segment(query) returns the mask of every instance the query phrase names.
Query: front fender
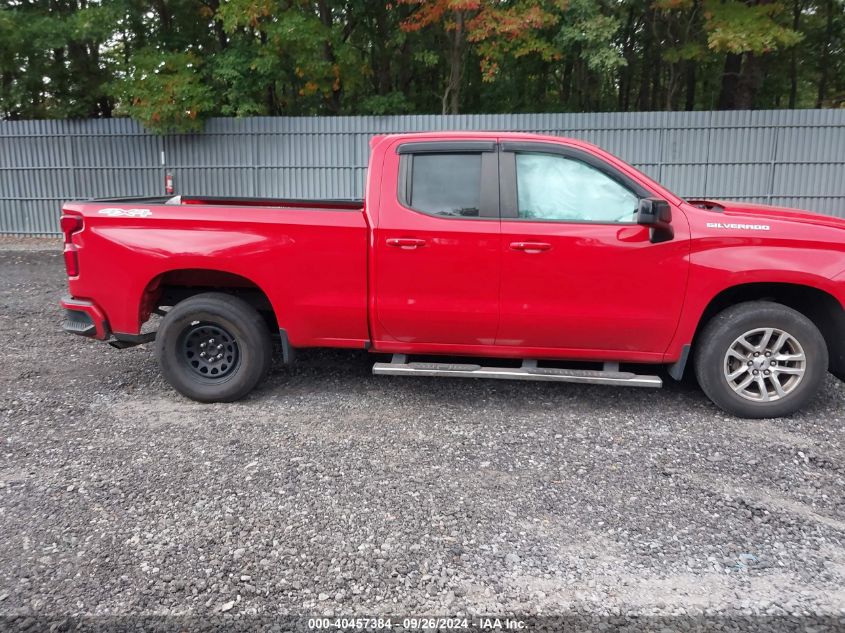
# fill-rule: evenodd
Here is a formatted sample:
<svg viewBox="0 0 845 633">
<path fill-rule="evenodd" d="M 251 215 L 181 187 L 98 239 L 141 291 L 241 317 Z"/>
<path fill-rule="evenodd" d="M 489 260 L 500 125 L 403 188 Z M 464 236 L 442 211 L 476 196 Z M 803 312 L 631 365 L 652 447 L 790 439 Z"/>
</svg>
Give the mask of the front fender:
<svg viewBox="0 0 845 633">
<path fill-rule="evenodd" d="M 685 300 L 678 328 L 665 354 L 665 362 L 676 362 L 683 352 L 684 345 L 691 344 L 702 319 L 710 306 L 727 292 L 736 291 L 741 298 L 743 288 L 748 290 L 748 300 L 760 298 L 761 288 L 773 284 L 813 289 L 831 297 L 835 302 L 840 312 L 845 304 L 845 276 L 834 277 L 841 268 L 845 254 L 836 249 L 806 248 L 802 249 L 741 243 L 736 245 L 695 252 L 691 256 L 690 276 Z"/>
</svg>

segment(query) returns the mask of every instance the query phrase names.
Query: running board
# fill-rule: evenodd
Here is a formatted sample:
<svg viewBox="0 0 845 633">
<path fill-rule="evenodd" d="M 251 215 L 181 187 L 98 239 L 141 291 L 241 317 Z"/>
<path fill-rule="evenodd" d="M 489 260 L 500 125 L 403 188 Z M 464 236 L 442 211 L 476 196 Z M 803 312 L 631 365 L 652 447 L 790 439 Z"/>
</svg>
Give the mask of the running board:
<svg viewBox="0 0 845 633">
<path fill-rule="evenodd" d="M 544 381 L 656 388 L 662 387 L 661 377 L 653 375 L 643 375 L 619 371 L 617 363 L 605 363 L 605 370 L 589 370 L 565 369 L 538 367 L 535 360 L 525 360 L 520 368 L 497 367 L 485 367 L 473 364 L 414 362 L 408 362 L 404 354 L 395 354 L 391 363 L 374 363 L 373 370 L 374 375 L 477 378 Z"/>
</svg>

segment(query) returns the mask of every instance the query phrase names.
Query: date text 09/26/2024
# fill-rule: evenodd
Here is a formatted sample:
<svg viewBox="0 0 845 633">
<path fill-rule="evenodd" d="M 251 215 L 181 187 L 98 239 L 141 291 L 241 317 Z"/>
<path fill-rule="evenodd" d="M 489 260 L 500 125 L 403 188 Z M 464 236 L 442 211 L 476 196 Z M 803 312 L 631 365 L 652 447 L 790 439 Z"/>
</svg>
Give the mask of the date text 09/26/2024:
<svg viewBox="0 0 845 633">
<path fill-rule="evenodd" d="M 518 618 L 480 617 L 405 617 L 400 619 L 373 617 L 317 617 L 308 619 L 307 625 L 309 630 L 345 631 L 368 630 L 404 630 L 408 631 L 425 630 L 482 630 L 523 631 L 527 630 L 527 623 L 523 620 Z"/>
</svg>

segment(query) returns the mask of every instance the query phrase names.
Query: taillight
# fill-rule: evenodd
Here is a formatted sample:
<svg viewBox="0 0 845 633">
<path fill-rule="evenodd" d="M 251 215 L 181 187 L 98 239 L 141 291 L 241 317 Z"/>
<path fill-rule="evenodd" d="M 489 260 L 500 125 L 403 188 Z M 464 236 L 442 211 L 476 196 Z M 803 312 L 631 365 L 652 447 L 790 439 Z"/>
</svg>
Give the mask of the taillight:
<svg viewBox="0 0 845 633">
<path fill-rule="evenodd" d="M 63 253 L 67 274 L 70 277 L 78 276 L 79 272 L 78 260 L 76 247 L 70 244 L 67 244 Z"/>
<path fill-rule="evenodd" d="M 82 229 L 83 225 L 82 217 L 77 215 L 61 215 L 60 222 L 61 230 L 64 235 L 64 243 L 70 243 L 72 235 Z"/>
<path fill-rule="evenodd" d="M 71 241 L 73 234 L 82 230 L 83 226 L 83 220 L 81 216 L 75 215 L 62 215 L 60 219 L 60 224 L 65 243 L 63 256 L 68 277 L 76 277 L 79 273 L 78 256 L 76 247 Z"/>
</svg>

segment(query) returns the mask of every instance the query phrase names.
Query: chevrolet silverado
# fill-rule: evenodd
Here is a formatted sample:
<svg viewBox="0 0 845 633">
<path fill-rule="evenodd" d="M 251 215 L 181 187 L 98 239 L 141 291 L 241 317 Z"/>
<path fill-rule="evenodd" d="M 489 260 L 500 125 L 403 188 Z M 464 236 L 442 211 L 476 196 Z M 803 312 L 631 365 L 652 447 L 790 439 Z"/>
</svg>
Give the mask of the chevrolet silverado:
<svg viewBox="0 0 845 633">
<path fill-rule="evenodd" d="M 533 380 L 653 387 L 662 386 L 661 372 L 680 381 L 688 363 L 705 394 L 721 408 L 741 417 L 776 417 L 792 414 L 813 398 L 828 372 L 845 377 L 845 220 L 800 211 L 735 202 L 682 199 L 613 155 L 579 140 L 528 134 L 463 132 L 375 136 L 372 141 L 364 200 L 299 200 L 186 196 L 71 202 L 63 206 L 61 222 L 70 295 L 63 300 L 66 330 L 123 347 L 154 341 L 163 377 L 179 392 L 198 401 L 232 401 L 247 395 L 267 373 L 275 352 L 290 364 L 299 348 L 326 347 L 364 349 L 393 357 L 374 364 L 375 374 Z M 157 332 L 141 330 L 154 313 L 162 316 Z"/>
</svg>

